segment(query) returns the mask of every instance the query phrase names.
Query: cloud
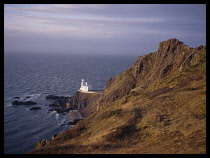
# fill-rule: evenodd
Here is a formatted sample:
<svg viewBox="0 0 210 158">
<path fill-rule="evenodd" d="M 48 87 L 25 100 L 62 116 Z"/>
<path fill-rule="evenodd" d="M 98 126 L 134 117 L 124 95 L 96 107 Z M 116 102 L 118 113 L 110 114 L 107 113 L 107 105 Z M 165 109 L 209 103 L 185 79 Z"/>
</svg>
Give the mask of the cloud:
<svg viewBox="0 0 210 158">
<path fill-rule="evenodd" d="M 129 23 L 153 23 L 164 22 L 164 18 L 155 18 L 151 17 L 149 18 L 139 17 L 141 18 L 133 17 L 115 17 L 103 16 L 95 14 L 95 15 L 91 14 L 92 9 L 89 14 L 81 12 L 76 15 L 74 10 L 69 10 L 63 14 L 65 9 L 82 9 L 86 8 L 90 9 L 104 7 L 103 5 L 47 5 L 43 6 L 25 7 L 20 8 L 8 7 L 4 10 L 16 11 L 15 14 L 11 14 L 7 11 L 5 15 L 5 29 L 15 29 L 21 31 L 28 31 L 47 34 L 53 34 L 68 35 L 68 32 L 72 36 L 83 36 L 84 38 L 88 36 L 92 36 L 108 38 L 125 35 L 123 27 L 126 29 L 127 25 L 132 25 Z"/>
<path fill-rule="evenodd" d="M 26 49 L 26 46 L 21 46 L 25 43 L 27 43 L 27 49 L 38 47 L 51 50 L 52 45 L 61 46 L 60 50 L 64 49 L 68 50 L 68 40 L 71 44 L 71 48 L 75 50 L 90 50 L 94 48 L 108 50 L 117 50 L 117 47 L 123 51 L 130 50 L 138 50 L 145 46 L 146 42 L 150 42 L 151 40 L 160 42 L 163 38 L 180 37 L 186 39 L 194 38 L 197 34 L 200 39 L 205 37 L 206 28 L 205 27 L 205 8 L 201 5 L 175 5 L 151 5 L 117 4 L 56 4 L 52 5 L 34 4 L 26 5 L 5 5 L 4 20 L 5 41 L 7 45 L 6 49 Z M 139 43 L 143 43 L 142 47 Z"/>
</svg>

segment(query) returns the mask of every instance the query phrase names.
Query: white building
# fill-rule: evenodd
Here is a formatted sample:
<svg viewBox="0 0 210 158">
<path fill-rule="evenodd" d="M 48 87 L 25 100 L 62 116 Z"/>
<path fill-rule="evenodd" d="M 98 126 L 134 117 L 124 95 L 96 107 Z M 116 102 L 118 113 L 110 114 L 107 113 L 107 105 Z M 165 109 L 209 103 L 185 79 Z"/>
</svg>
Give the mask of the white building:
<svg viewBox="0 0 210 158">
<path fill-rule="evenodd" d="M 84 79 L 82 79 L 81 86 L 80 90 L 83 91 L 92 91 L 92 85 L 88 85 L 87 82 L 84 82 Z"/>
</svg>

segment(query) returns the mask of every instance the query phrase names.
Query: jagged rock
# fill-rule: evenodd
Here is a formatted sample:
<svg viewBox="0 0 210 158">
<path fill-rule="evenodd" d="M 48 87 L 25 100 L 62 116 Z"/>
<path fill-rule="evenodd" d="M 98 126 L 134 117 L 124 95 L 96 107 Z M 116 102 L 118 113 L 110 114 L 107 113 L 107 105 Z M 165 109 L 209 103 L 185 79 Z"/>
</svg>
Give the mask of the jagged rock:
<svg viewBox="0 0 210 158">
<path fill-rule="evenodd" d="M 14 101 L 10 104 L 15 105 L 34 105 L 38 103 L 32 101 L 28 101 L 22 102 L 24 101 L 18 101 L 16 100 Z"/>
<path fill-rule="evenodd" d="M 48 106 L 52 107 L 66 107 L 66 102 L 67 104 L 68 100 L 67 98 L 60 98 L 56 99 L 53 103 Z"/>
<path fill-rule="evenodd" d="M 39 107 L 33 107 L 28 110 L 37 110 L 42 108 Z"/>
<path fill-rule="evenodd" d="M 86 93 L 82 93 L 78 91 L 75 94 L 70 97 L 66 97 L 57 99 L 53 103 L 48 106 L 53 107 L 57 107 L 66 108 L 79 109 L 84 108 L 86 107 L 88 103 L 97 98 L 100 94 L 94 93 L 96 94 L 92 93 L 94 94 Z M 90 96 L 92 96 L 91 99 L 90 98 L 89 100 Z"/>
<path fill-rule="evenodd" d="M 102 93 L 82 93 L 78 91 L 75 94 L 70 97 L 56 99 L 52 104 L 48 105 L 50 107 L 55 107 L 54 109 L 48 110 L 50 111 L 54 111 L 54 110 L 60 113 L 68 112 L 69 110 L 73 110 L 78 109 L 82 112 L 85 117 L 89 115 L 92 112 L 97 110 L 97 104 L 95 104 L 95 101 L 99 100 L 99 99 L 102 95 Z M 87 108 L 85 107 L 90 106 Z"/>
<path fill-rule="evenodd" d="M 45 97 L 47 99 L 45 100 L 52 99 L 56 99 L 65 98 L 69 98 L 64 96 L 59 96 L 49 95 Z"/>
<path fill-rule="evenodd" d="M 51 140 L 56 139 L 54 138 L 58 135 L 56 134 L 54 134 Z"/>
<path fill-rule="evenodd" d="M 44 139 L 39 142 L 35 143 L 35 147 L 36 149 L 39 148 L 43 147 L 50 141 L 46 139 Z"/>
</svg>

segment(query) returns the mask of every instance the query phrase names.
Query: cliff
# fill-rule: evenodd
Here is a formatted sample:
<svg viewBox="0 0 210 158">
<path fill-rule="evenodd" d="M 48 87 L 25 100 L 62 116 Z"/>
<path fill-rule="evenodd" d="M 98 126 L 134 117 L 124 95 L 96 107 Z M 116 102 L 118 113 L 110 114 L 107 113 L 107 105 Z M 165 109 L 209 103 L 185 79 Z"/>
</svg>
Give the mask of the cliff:
<svg viewBox="0 0 210 158">
<path fill-rule="evenodd" d="M 92 93 L 85 93 L 78 91 L 75 94 L 70 97 L 60 97 L 54 96 L 55 100 L 52 104 L 48 105 L 51 107 L 56 107 L 54 108 L 58 110 L 56 111 L 63 111 L 72 109 L 76 109 L 80 110 L 83 114 L 84 118 L 85 117 L 93 112 L 97 110 L 97 105 L 98 107 L 97 100 L 101 97 L 101 93 L 96 92 Z"/>
<path fill-rule="evenodd" d="M 182 42 L 176 39 L 169 39 L 169 40 L 161 42 L 159 45 L 158 51 L 142 56 L 140 56 L 137 60 L 129 69 L 115 77 L 110 79 L 107 83 L 103 99 L 105 103 L 106 102 L 111 102 L 124 96 L 130 93 L 131 90 L 135 88 L 137 89 L 141 89 L 141 87 L 150 87 L 154 90 L 158 88 L 157 85 L 162 81 L 169 78 L 178 73 L 180 73 L 188 68 L 198 65 L 200 61 L 199 58 L 205 58 L 205 49 L 201 49 L 204 47 L 200 46 L 194 49 L 193 49 L 186 45 Z M 172 88 L 172 86 L 170 83 L 169 87 Z M 181 86 L 180 84 L 175 86 Z"/>
<path fill-rule="evenodd" d="M 90 154 L 105 153 L 124 154 L 122 153 L 143 154 L 202 154 L 206 153 L 206 47 L 200 46 L 193 49 L 176 39 L 170 39 L 160 43 L 158 51 L 145 55 L 139 57 L 135 63 L 128 69 L 122 73 L 108 80 L 103 95 L 92 100 L 92 103 L 85 107 L 83 110 L 87 109 L 97 104 L 98 110 L 91 114 L 87 114 L 87 118 L 78 122 L 79 123 L 72 128 L 64 131 L 57 136 L 43 147 L 29 152 L 31 154 L 52 154 L 69 153 L 67 154 L 78 153 L 86 153 Z"/>
</svg>

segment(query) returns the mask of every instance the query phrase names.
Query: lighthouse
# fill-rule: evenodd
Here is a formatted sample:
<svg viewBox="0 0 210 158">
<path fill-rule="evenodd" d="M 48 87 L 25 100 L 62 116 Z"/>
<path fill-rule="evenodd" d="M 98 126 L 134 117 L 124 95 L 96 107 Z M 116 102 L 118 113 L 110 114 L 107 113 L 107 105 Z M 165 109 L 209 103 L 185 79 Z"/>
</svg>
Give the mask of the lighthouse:
<svg viewBox="0 0 210 158">
<path fill-rule="evenodd" d="M 80 90 L 83 91 L 91 91 L 92 89 L 92 85 L 88 85 L 88 83 L 83 80 L 85 79 L 82 79 Z"/>
</svg>

